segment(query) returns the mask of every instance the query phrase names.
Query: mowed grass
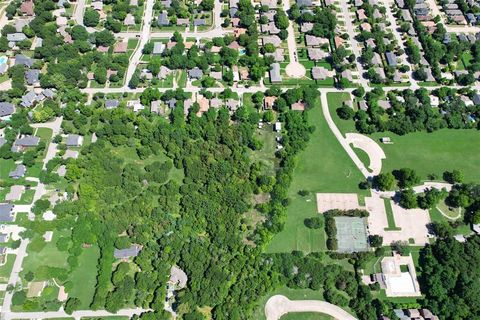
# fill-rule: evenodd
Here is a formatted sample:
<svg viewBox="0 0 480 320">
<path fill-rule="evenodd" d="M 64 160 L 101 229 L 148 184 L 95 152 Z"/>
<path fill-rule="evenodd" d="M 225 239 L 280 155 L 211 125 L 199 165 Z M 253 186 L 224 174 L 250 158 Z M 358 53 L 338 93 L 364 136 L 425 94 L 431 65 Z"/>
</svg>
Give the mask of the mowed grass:
<svg viewBox="0 0 480 320">
<path fill-rule="evenodd" d="M 315 193 L 327 192 L 354 193 L 362 193 L 358 186 L 363 177 L 330 130 L 323 116 L 319 102 L 309 113 L 309 122 L 316 127 L 305 150 L 297 156 L 297 162 L 289 192 L 291 203 L 287 209 L 287 219 L 283 231 L 275 236 L 267 249 L 267 252 L 290 252 L 294 250 L 300 250 L 307 253 L 326 250 L 324 229 L 309 229 L 304 226 L 304 219 L 318 215 L 317 210 Z M 306 190 L 311 193 L 304 198 L 297 194 L 299 190 Z"/>
<path fill-rule="evenodd" d="M 466 130 L 443 129 L 431 133 L 421 132 L 411 133 L 403 136 L 399 136 L 391 133 L 375 133 L 370 136 L 377 141 L 384 136 L 389 136 L 394 144 L 380 144 L 386 154 L 386 158 L 383 162 L 382 172 L 386 172 L 405 167 L 415 169 L 422 179 L 427 179 L 427 175 L 434 174 L 438 177 L 441 178 L 444 171 L 450 171 L 456 169 L 462 171 L 465 178 L 465 182 L 480 182 L 480 170 L 478 170 L 478 163 L 480 148 L 480 132 L 474 129 Z"/>
<path fill-rule="evenodd" d="M 68 293 L 70 297 L 78 298 L 81 302 L 80 309 L 88 309 L 94 294 L 96 282 L 97 268 L 97 264 L 99 256 L 99 248 L 93 245 L 92 247 L 83 249 L 83 251 L 78 258 L 78 265 L 72 273 L 69 278 L 71 289 Z"/>
<path fill-rule="evenodd" d="M 16 258 L 16 254 L 10 254 L 6 255 L 6 263 L 1 266 L 0 267 L 0 283 L 8 283 L 9 278 Z"/>
<path fill-rule="evenodd" d="M 334 319 L 334 318 L 325 314 L 312 312 L 301 312 L 299 313 L 289 313 L 281 317 L 280 320 L 330 320 Z"/>
<path fill-rule="evenodd" d="M 434 174 L 441 178 L 444 171 L 456 169 L 462 171 L 465 177 L 465 182 L 480 182 L 480 170 L 478 170 L 478 156 L 480 149 L 480 132 L 475 129 L 443 129 L 431 133 L 425 132 L 415 132 L 400 136 L 390 132 L 380 132 L 369 135 L 378 143 L 386 154 L 386 159 L 382 161 L 382 173 L 406 167 L 415 169 L 422 179 L 427 179 L 427 175 Z M 331 115 L 336 125 L 343 134 L 350 132 L 356 132 L 354 121 L 340 119 L 336 113 L 336 109 L 341 106 L 343 101 L 349 98 L 347 93 L 328 93 L 327 98 Z M 393 144 L 382 144 L 379 139 L 383 137 L 390 137 Z"/>
</svg>

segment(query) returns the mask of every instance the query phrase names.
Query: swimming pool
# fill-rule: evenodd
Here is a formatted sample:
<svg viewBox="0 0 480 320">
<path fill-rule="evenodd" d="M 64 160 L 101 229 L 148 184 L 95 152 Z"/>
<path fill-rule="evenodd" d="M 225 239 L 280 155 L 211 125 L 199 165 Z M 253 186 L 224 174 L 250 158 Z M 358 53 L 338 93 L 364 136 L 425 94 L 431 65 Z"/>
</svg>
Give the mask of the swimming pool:
<svg viewBox="0 0 480 320">
<path fill-rule="evenodd" d="M 7 63 L 8 59 L 6 56 L 1 56 L 0 59 L 0 65 L 3 64 Z"/>
</svg>

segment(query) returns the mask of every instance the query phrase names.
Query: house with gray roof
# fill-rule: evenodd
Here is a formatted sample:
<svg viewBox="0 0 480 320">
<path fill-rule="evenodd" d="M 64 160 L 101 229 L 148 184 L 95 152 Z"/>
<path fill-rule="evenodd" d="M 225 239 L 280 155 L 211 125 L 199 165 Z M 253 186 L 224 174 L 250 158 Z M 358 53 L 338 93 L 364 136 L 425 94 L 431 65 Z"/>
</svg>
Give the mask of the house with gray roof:
<svg viewBox="0 0 480 320">
<path fill-rule="evenodd" d="M 273 44 L 275 47 L 279 47 L 280 46 L 282 41 L 281 40 L 278 36 L 274 35 L 265 37 L 262 38 L 263 44 L 264 45 L 265 45 L 269 43 Z"/>
<path fill-rule="evenodd" d="M 195 68 L 188 70 L 188 76 L 192 79 L 199 79 L 203 77 L 203 72 L 200 68 L 196 67 Z"/>
<path fill-rule="evenodd" d="M 105 108 L 108 109 L 114 109 L 118 107 L 119 105 L 119 101 L 116 99 L 109 99 L 105 101 Z"/>
<path fill-rule="evenodd" d="M 19 42 L 27 39 L 26 35 L 24 33 L 20 32 L 15 32 L 17 33 L 13 33 L 7 34 L 7 40 L 10 42 Z"/>
<path fill-rule="evenodd" d="M 387 51 L 385 54 L 388 65 L 392 67 L 396 67 L 397 65 L 397 61 L 396 56 L 393 52 Z"/>
<path fill-rule="evenodd" d="M 206 24 L 206 20 L 204 19 L 194 19 L 193 23 L 195 27 L 196 26 L 205 26 Z"/>
<path fill-rule="evenodd" d="M 480 105 L 480 95 L 479 93 L 475 93 L 472 97 L 472 100 L 475 105 Z"/>
<path fill-rule="evenodd" d="M 26 56 L 21 54 L 17 54 L 15 57 L 15 65 L 23 65 L 30 68 L 34 63 L 34 60 Z"/>
<path fill-rule="evenodd" d="M 327 57 L 327 53 L 321 49 L 319 48 L 307 48 L 307 53 L 310 60 L 317 61 L 321 60 Z"/>
<path fill-rule="evenodd" d="M 69 147 L 78 147 L 82 145 L 83 141 L 83 137 L 79 135 L 75 134 L 69 134 L 66 139 L 66 145 Z"/>
<path fill-rule="evenodd" d="M 142 246 L 136 244 L 132 244 L 130 248 L 122 249 L 115 249 L 114 252 L 114 257 L 118 259 L 126 259 L 135 257 L 138 255 L 142 248 Z"/>
<path fill-rule="evenodd" d="M 38 101 L 37 99 L 37 95 L 32 91 L 31 91 L 21 97 L 21 102 L 20 104 L 24 107 L 30 107 L 34 105 L 34 103 Z"/>
<path fill-rule="evenodd" d="M 305 37 L 305 41 L 307 46 L 319 46 L 325 43 L 328 43 L 328 40 L 318 37 L 311 35 L 306 35 Z"/>
<path fill-rule="evenodd" d="M 275 62 L 283 62 L 285 60 L 284 55 L 284 49 L 278 48 L 272 53 L 268 53 L 264 54 L 267 56 L 271 56 L 273 57 Z"/>
<path fill-rule="evenodd" d="M 155 55 L 159 55 L 163 53 L 166 47 L 167 46 L 163 43 L 161 42 L 156 42 L 154 43 L 153 52 L 151 52 Z"/>
<path fill-rule="evenodd" d="M 277 83 L 282 81 L 282 79 L 280 69 L 280 64 L 278 63 L 273 63 L 269 72 L 270 76 L 270 81 L 273 83 Z"/>
<path fill-rule="evenodd" d="M 16 166 L 15 170 L 9 172 L 9 177 L 15 179 L 23 178 L 24 177 L 26 172 L 26 168 L 25 165 L 21 164 L 20 164 Z"/>
<path fill-rule="evenodd" d="M 0 118 L 4 119 L 5 118 L 9 117 L 15 112 L 15 108 L 13 104 L 9 102 L 0 102 Z"/>
<path fill-rule="evenodd" d="M 0 137 L 0 147 L 1 147 L 6 143 L 6 139 L 2 137 Z"/>
<path fill-rule="evenodd" d="M 313 67 L 312 70 L 311 69 L 313 79 L 318 80 L 324 80 L 329 77 L 329 72 L 326 68 L 322 67 Z"/>
<path fill-rule="evenodd" d="M 167 12 L 161 12 L 157 20 L 157 24 L 160 26 L 166 26 L 170 25 L 170 22 L 168 17 Z"/>
<path fill-rule="evenodd" d="M 0 236 L 0 243 L 4 243 L 8 242 L 10 238 L 9 235 L 10 234 L 1 233 Z"/>
<path fill-rule="evenodd" d="M 34 147 L 35 147 L 39 144 L 40 138 L 35 136 L 27 135 L 21 138 L 17 138 L 14 143 L 12 147 L 12 150 L 15 146 L 16 150 L 21 150 L 25 148 Z M 13 152 L 17 152 L 19 151 L 15 151 Z"/>
<path fill-rule="evenodd" d="M 34 85 L 34 84 L 39 82 L 39 80 L 40 70 L 36 69 L 25 70 L 25 78 L 28 85 Z"/>
<path fill-rule="evenodd" d="M 4 63 L 0 65 L 0 74 L 3 74 L 7 72 L 8 68 L 9 68 L 7 63 Z"/>
<path fill-rule="evenodd" d="M 0 205 L 0 222 L 10 222 L 14 221 L 14 215 L 13 210 L 14 206 L 13 204 L 3 203 L 1 204 Z"/>
<path fill-rule="evenodd" d="M 300 7 L 305 6 L 312 6 L 312 0 L 296 0 L 296 4 Z"/>
</svg>

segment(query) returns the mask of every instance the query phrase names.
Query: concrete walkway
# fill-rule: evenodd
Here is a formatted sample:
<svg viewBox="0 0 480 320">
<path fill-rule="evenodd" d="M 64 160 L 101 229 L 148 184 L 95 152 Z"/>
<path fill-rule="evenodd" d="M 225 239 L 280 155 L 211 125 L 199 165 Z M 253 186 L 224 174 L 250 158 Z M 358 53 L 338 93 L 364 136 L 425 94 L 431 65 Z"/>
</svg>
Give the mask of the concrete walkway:
<svg viewBox="0 0 480 320">
<path fill-rule="evenodd" d="M 72 315 L 68 315 L 65 311 L 62 310 L 50 312 L 11 312 L 3 314 L 2 319 L 6 320 L 15 319 L 42 319 L 65 318 L 69 318 L 73 317 L 74 319 L 79 320 L 84 317 L 92 317 L 96 318 L 98 317 L 121 316 L 125 316 L 130 318 L 134 315 L 138 315 L 144 312 L 146 312 L 149 310 L 137 308 L 135 309 L 126 309 L 120 310 L 114 314 L 104 310 L 93 311 L 89 310 L 82 310 L 73 312 Z"/>
<path fill-rule="evenodd" d="M 290 300 L 286 297 L 282 295 L 275 295 L 268 300 L 265 306 L 265 314 L 267 320 L 277 320 L 287 313 L 302 312 L 316 312 L 325 314 L 339 320 L 355 320 L 357 319 L 341 308 L 328 302 L 313 300 Z"/>
<path fill-rule="evenodd" d="M 356 133 L 347 133 L 346 136 L 347 143 L 352 144 L 356 148 L 363 150 L 368 155 L 369 159 L 369 168 L 371 172 L 371 175 L 377 175 L 381 172 L 382 164 L 382 160 L 387 158 L 383 150 L 374 140 L 369 137 L 362 134 Z"/>
<path fill-rule="evenodd" d="M 15 261 L 9 279 L 8 284 L 15 286 L 19 280 L 19 274 L 22 269 L 23 260 L 27 254 L 26 249 L 29 243 L 29 239 L 23 239 L 18 249 Z M 5 296 L 3 301 L 2 312 L 2 316 L 6 312 L 10 312 L 11 308 L 11 304 L 13 293 L 13 291 L 10 292 L 6 291 Z"/>
</svg>

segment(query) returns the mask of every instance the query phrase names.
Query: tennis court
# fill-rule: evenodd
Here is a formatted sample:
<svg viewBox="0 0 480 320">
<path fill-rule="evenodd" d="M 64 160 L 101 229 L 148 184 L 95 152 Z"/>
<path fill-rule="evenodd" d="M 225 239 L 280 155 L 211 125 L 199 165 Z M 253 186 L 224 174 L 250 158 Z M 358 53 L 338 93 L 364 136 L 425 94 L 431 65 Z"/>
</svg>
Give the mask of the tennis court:
<svg viewBox="0 0 480 320">
<path fill-rule="evenodd" d="M 364 251 L 368 250 L 367 234 L 366 227 L 366 222 L 364 218 L 356 217 L 344 217 L 340 216 L 335 218 L 335 223 L 337 230 L 337 234 L 338 252 L 353 252 Z"/>
</svg>

